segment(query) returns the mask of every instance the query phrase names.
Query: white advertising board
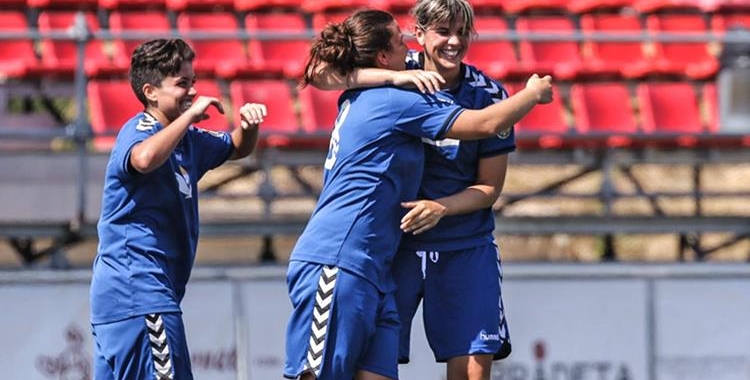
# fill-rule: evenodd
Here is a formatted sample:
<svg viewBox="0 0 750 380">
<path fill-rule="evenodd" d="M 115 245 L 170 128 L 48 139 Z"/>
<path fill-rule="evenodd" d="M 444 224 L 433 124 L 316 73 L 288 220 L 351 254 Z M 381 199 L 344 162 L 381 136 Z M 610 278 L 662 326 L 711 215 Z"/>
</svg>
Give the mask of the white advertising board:
<svg viewBox="0 0 750 380">
<path fill-rule="evenodd" d="M 666 279 L 655 283 L 656 379 L 661 380 L 750 380 L 750 279 Z"/>
</svg>

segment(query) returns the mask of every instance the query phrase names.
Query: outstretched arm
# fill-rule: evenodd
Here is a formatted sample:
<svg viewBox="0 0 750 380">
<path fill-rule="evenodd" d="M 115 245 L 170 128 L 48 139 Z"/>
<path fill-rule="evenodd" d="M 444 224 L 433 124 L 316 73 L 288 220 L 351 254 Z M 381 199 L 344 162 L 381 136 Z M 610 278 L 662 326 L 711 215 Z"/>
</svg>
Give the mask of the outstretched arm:
<svg viewBox="0 0 750 380">
<path fill-rule="evenodd" d="M 553 96 L 550 76 L 548 75 L 540 78 L 536 73 L 529 78 L 524 89 L 502 101 L 478 110 L 464 110 L 456 119 L 445 137 L 462 140 L 475 140 L 490 137 L 511 128 L 538 104 L 545 104 L 551 102 Z"/>
<path fill-rule="evenodd" d="M 397 71 L 379 68 L 357 68 L 347 76 L 343 75 L 330 68 L 323 63 L 322 66 L 317 68 L 311 84 L 315 87 L 324 90 L 343 90 L 357 88 L 374 87 L 391 84 L 401 87 L 415 88 L 424 93 L 434 93 L 438 91 L 445 82 L 441 75 L 436 72 L 420 70 L 411 70 Z"/>
<path fill-rule="evenodd" d="M 420 200 L 402 203 L 402 207 L 410 209 L 402 219 L 400 227 L 406 233 L 418 234 L 426 231 L 435 226 L 443 216 L 463 214 L 491 207 L 499 197 L 505 181 L 508 164 L 508 154 L 495 156 L 481 159 L 478 164 L 477 182 L 462 191 L 451 195 L 433 200 Z"/>
</svg>

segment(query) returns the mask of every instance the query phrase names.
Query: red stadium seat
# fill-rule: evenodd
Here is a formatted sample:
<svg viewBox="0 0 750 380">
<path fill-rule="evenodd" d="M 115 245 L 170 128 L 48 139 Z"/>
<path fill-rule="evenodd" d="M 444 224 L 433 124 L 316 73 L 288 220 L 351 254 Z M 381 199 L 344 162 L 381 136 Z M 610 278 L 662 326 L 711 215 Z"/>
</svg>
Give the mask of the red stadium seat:
<svg viewBox="0 0 750 380">
<path fill-rule="evenodd" d="M 300 5 L 300 0 L 234 0 L 234 6 L 236 10 L 244 12 L 245 11 L 253 11 L 275 9 L 297 9 Z"/>
<path fill-rule="evenodd" d="M 110 10 L 119 9 L 141 10 L 164 9 L 166 6 L 166 0 L 99 0 L 99 7 Z"/>
<path fill-rule="evenodd" d="M 301 8 L 306 11 L 312 13 L 346 9 L 351 10 L 362 8 L 366 8 L 383 9 L 387 3 L 386 1 L 382 0 L 301 0 Z"/>
<path fill-rule="evenodd" d="M 229 11 L 233 10 L 234 0 L 166 0 L 166 8 L 179 12 L 184 11 Z"/>
<path fill-rule="evenodd" d="M 553 85 L 553 90 L 555 94 L 551 103 L 537 106 L 516 124 L 515 128 L 517 144 L 523 148 L 543 149 L 558 148 L 567 145 L 571 130 L 566 119 L 566 112 L 565 107 L 562 101 L 562 97 L 559 93 L 559 87 Z M 513 84 L 505 83 L 504 87 L 508 90 L 511 95 L 524 88 L 525 83 L 521 83 Z"/>
<path fill-rule="evenodd" d="M 132 10 L 112 11 L 109 18 L 109 28 L 114 37 L 113 42 L 113 48 L 114 60 L 117 62 L 124 62 L 126 67 L 129 67 L 130 58 L 135 48 L 141 43 L 158 35 L 166 36 L 172 31 L 167 16 L 163 11 L 157 10 L 145 10 Z M 119 38 L 117 37 L 124 32 L 134 32 L 149 33 L 150 36 L 135 40 Z"/>
<path fill-rule="evenodd" d="M 305 35 L 308 31 L 306 21 L 302 14 L 294 12 L 272 12 L 268 13 L 250 13 L 246 16 L 245 23 L 246 30 L 250 33 L 261 33 L 265 32 L 289 34 L 288 38 L 267 40 L 253 37 L 249 42 L 249 50 L 251 59 L 254 65 L 273 72 L 280 72 L 289 77 L 297 78 L 302 75 L 312 40 L 313 39 Z"/>
<path fill-rule="evenodd" d="M 295 109 L 293 96 L 290 85 L 285 80 L 267 79 L 240 79 L 230 82 L 230 96 L 235 110 L 234 120 L 240 121 L 238 109 L 246 103 L 261 103 L 267 105 L 268 115 L 265 119 L 260 129 L 261 139 L 258 143 L 262 146 L 269 146 L 286 147 L 294 144 L 294 139 L 302 133 Z"/>
<path fill-rule="evenodd" d="M 530 72 L 536 72 L 540 74 L 551 74 L 558 80 L 572 79 L 577 76 L 581 67 L 581 58 L 577 41 L 569 40 L 547 40 L 541 41 L 521 36 L 520 47 L 520 69 Z M 572 35 L 576 30 L 572 20 L 565 16 L 525 16 L 517 18 L 516 27 L 519 34 L 528 33 L 544 33 L 556 36 L 568 34 Z"/>
<path fill-rule="evenodd" d="M 719 66 L 717 59 L 709 51 L 710 46 L 707 41 L 699 42 L 676 42 L 656 41 L 654 45 L 657 70 L 667 74 L 684 75 L 693 79 L 707 79 L 712 77 L 717 73 Z M 702 14 L 654 14 L 647 17 L 647 25 L 650 33 L 691 33 L 702 32 L 709 36 L 706 22 Z"/>
<path fill-rule="evenodd" d="M 699 104 L 699 100 L 692 84 L 687 82 L 641 82 L 637 88 L 637 96 L 641 115 L 642 129 L 654 137 L 666 137 L 666 142 L 685 147 L 695 146 L 698 142 L 699 135 L 706 132 L 702 119 Z"/>
<path fill-rule="evenodd" d="M 638 40 L 620 41 L 602 41 L 589 38 L 594 33 L 616 33 L 638 38 L 642 36 L 641 26 L 639 16 L 634 14 L 626 15 L 603 13 L 583 14 L 580 19 L 580 26 L 584 36 L 582 50 L 584 58 L 582 72 L 587 75 L 616 75 L 631 78 L 643 77 L 654 69 L 653 64 L 646 56 L 644 43 Z"/>
<path fill-rule="evenodd" d="M 78 51 L 77 42 L 70 40 L 58 40 L 44 37 L 41 41 L 41 60 L 47 73 L 66 76 L 73 76 L 78 64 Z M 77 12 L 72 10 L 54 11 L 45 10 L 41 12 L 38 19 L 39 29 L 42 33 L 67 31 L 74 25 Z M 99 69 L 110 67 L 114 64 L 105 53 L 102 40 L 95 39 L 87 42 L 85 50 L 84 66 L 87 74 L 96 75 Z M 89 31 L 94 32 L 99 31 L 99 23 L 96 16 L 92 11 L 83 13 Z"/>
<path fill-rule="evenodd" d="M 722 2 L 726 2 L 728 0 L 634 0 L 632 5 L 639 13 L 655 13 L 661 11 L 672 11 L 688 9 L 689 10 L 696 10 L 707 13 L 716 11 Z"/>
<path fill-rule="evenodd" d="M 333 128 L 338 112 L 338 99 L 342 92 L 340 91 L 329 91 L 321 90 L 311 86 L 307 86 L 299 91 L 299 97 L 302 120 L 303 125 L 306 132 L 320 135 L 324 137 L 328 137 Z"/>
<path fill-rule="evenodd" d="M 92 130 L 94 134 L 94 145 L 96 149 L 106 151 L 112 148 L 117 133 L 124 123 L 144 108 L 132 91 L 129 81 L 124 79 L 116 80 L 92 80 L 88 82 L 87 87 L 89 106 L 89 113 Z"/>
<path fill-rule="evenodd" d="M 98 4 L 98 0 L 27 0 L 28 6 L 32 8 L 49 9 L 57 9 L 82 10 L 86 9 L 90 10 L 96 8 Z"/>
<path fill-rule="evenodd" d="M 32 40 L 20 36 L 16 39 L 8 39 L 2 41 L 2 49 L 0 49 L 0 76 L 8 78 L 24 78 L 28 76 L 36 76 L 40 71 L 40 65 L 32 44 Z M 22 33 L 29 32 L 29 26 L 25 14 L 21 11 L 6 10 L 0 13 L 0 32 L 5 33 Z"/>
<path fill-rule="evenodd" d="M 177 22 L 178 31 L 186 40 L 190 42 L 196 52 L 196 58 L 194 62 L 194 68 L 198 76 L 217 76 L 229 78 L 236 76 L 238 72 L 251 69 L 251 64 L 248 58 L 244 41 L 236 36 L 241 31 L 235 14 L 231 12 L 183 12 L 178 15 Z M 190 33 L 222 33 L 226 36 L 209 39 L 191 38 Z"/>
<path fill-rule="evenodd" d="M 593 82 L 591 83 L 576 83 L 571 86 L 571 98 L 575 127 L 580 134 L 586 135 L 587 139 L 600 140 L 609 147 L 621 147 L 630 145 L 633 141 L 633 137 L 639 132 L 635 115 L 631 107 L 631 96 L 624 82 Z"/>
<path fill-rule="evenodd" d="M 582 14 L 586 13 L 590 13 L 601 10 L 617 10 L 631 6 L 634 0 L 571 0 L 568 4 L 567 8 L 570 12 Z"/>
<path fill-rule="evenodd" d="M 514 71 L 518 64 L 514 42 L 503 37 L 509 30 L 507 23 L 504 19 L 498 16 L 485 16 L 477 15 L 475 18 L 475 28 L 480 38 L 472 42 L 467 54 L 466 59 L 467 63 L 473 64 L 492 78 L 506 80 L 516 76 Z M 482 39 L 483 36 L 487 36 L 489 34 L 497 35 L 491 39 Z"/>
<path fill-rule="evenodd" d="M 711 25 L 712 31 L 716 34 L 723 35 L 728 30 L 734 27 L 743 27 L 750 30 L 750 11 L 746 12 L 737 12 L 717 14 L 713 15 L 711 21 Z"/>
<path fill-rule="evenodd" d="M 541 10 L 548 11 L 554 11 L 562 13 L 566 11 L 569 0 L 508 0 L 503 2 L 502 8 L 505 12 L 518 14 Z"/>
</svg>

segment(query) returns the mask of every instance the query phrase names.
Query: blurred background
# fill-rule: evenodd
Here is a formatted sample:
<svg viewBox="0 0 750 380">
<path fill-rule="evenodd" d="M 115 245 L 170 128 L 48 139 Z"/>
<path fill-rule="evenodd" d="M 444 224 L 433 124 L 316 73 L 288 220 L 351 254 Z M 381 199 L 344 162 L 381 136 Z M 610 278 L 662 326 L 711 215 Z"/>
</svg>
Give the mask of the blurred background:
<svg viewBox="0 0 750 380">
<path fill-rule="evenodd" d="M 537 108 L 516 126 L 517 145 L 503 193 L 496 204 L 496 236 L 505 266 L 504 296 L 514 344 L 513 356 L 495 366 L 492 379 L 750 379 L 750 268 L 750 41 L 750 0 L 473 0 L 478 35 L 465 58 L 513 92 L 521 89 L 532 72 L 554 76 L 556 101 Z M 214 113 L 201 127 L 227 131 L 237 119 L 237 107 L 246 102 L 264 102 L 270 109 L 256 154 L 213 171 L 201 181 L 201 235 L 194 278 L 184 306 L 197 378 L 208 379 L 251 379 L 279 377 L 283 354 L 283 328 L 289 308 L 283 275 L 292 245 L 307 221 L 321 187 L 321 168 L 335 116 L 337 93 L 296 86 L 311 40 L 326 23 L 341 21 L 357 7 L 374 7 L 392 11 L 405 32 L 414 28 L 408 11 L 413 1 L 400 0 L 0 0 L 0 301 L 10 309 L 0 332 L 0 365 L 8 379 L 89 378 L 91 344 L 88 323 L 88 280 L 97 242 L 96 231 L 105 165 L 117 130 L 141 107 L 130 88 L 127 76 L 130 53 L 139 42 L 158 37 L 182 36 L 196 49 L 197 92 L 221 98 L 227 114 Z M 422 335 L 416 334 L 413 363 L 402 368 L 402 378 L 443 378 L 442 367 L 434 364 Z M 213 328 L 212 317 L 224 321 Z"/>
</svg>

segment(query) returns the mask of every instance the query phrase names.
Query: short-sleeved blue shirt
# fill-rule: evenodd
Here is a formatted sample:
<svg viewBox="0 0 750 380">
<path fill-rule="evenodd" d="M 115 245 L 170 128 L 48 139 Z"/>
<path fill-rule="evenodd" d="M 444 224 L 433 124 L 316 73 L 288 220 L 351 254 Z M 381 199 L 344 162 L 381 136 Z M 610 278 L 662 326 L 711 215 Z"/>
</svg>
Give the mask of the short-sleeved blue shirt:
<svg viewBox="0 0 750 380">
<path fill-rule="evenodd" d="M 233 149 L 231 138 L 227 133 L 208 131 L 191 126 L 168 160 L 159 168 L 148 174 L 140 174 L 130 167 L 129 162 L 132 147 L 160 130 L 163 126 L 147 113 L 139 113 L 125 123 L 118 135 L 106 169 L 101 213 L 98 225 L 99 242 L 97 255 L 94 261 L 90 294 L 92 323 L 105 323 L 145 314 L 178 311 L 194 261 L 199 230 L 197 181 L 209 170 L 218 166 L 227 160 Z"/>
</svg>

